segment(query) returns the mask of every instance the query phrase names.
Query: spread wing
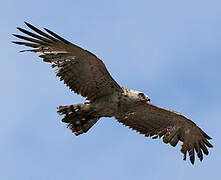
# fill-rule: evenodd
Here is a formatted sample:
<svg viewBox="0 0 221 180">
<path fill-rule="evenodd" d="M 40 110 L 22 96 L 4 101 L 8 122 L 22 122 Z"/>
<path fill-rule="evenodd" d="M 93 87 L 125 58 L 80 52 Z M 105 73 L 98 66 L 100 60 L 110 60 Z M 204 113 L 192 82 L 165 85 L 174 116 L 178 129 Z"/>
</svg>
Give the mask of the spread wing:
<svg viewBox="0 0 221 180">
<path fill-rule="evenodd" d="M 164 143 L 169 143 L 175 147 L 179 140 L 183 142 L 182 146 L 181 151 L 184 155 L 184 160 L 186 160 L 186 155 L 188 151 L 191 163 L 194 164 L 195 156 L 195 151 L 201 162 L 203 159 L 203 153 L 207 155 L 209 154 L 207 147 L 214 147 L 207 141 L 211 138 L 204 132 L 193 122 L 182 115 L 178 113 L 147 103 L 143 103 L 130 109 L 125 113 L 120 114 L 116 118 L 118 121 L 142 134 L 146 136 L 150 136 L 153 138 L 162 137 Z"/>
<path fill-rule="evenodd" d="M 20 51 L 22 52 L 27 51 L 43 53 L 39 57 L 43 58 L 43 62 L 47 62 L 52 64 L 52 67 L 58 67 L 57 75 L 71 90 L 83 96 L 92 101 L 97 98 L 104 96 L 109 95 L 116 91 L 122 91 L 121 87 L 116 83 L 107 70 L 103 62 L 97 57 L 93 54 L 88 51 L 81 48 L 71 43 L 48 29 L 44 28 L 47 32 L 46 33 L 38 29 L 32 25 L 25 22 L 26 25 L 36 33 L 34 33 L 21 28 L 16 28 L 27 36 L 12 34 L 16 37 L 21 39 L 26 40 L 26 42 L 12 41 L 13 43 L 30 47 L 34 48 L 32 49 Z"/>
</svg>

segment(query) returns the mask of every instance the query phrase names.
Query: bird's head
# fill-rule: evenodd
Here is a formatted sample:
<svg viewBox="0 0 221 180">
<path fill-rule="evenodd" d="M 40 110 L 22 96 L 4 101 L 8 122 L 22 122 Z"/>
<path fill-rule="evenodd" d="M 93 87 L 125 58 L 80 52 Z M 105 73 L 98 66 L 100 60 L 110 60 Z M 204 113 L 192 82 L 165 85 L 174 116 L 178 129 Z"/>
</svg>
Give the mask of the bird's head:
<svg viewBox="0 0 221 180">
<path fill-rule="evenodd" d="M 139 97 L 140 101 L 145 102 L 150 102 L 150 100 L 149 96 L 148 96 L 145 94 L 141 92 L 138 92 L 138 99 Z"/>
<path fill-rule="evenodd" d="M 146 102 L 150 102 L 150 100 L 149 96 L 139 91 L 133 90 L 129 90 L 128 94 L 130 98 L 136 101 Z"/>
</svg>

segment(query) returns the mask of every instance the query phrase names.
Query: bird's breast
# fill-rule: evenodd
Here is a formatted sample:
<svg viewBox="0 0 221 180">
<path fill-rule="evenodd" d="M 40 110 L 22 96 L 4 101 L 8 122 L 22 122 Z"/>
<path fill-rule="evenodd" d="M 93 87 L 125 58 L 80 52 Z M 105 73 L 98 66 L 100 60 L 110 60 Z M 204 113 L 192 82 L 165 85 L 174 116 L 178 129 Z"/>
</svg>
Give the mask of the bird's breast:
<svg viewBox="0 0 221 180">
<path fill-rule="evenodd" d="M 100 115 L 100 116 L 109 117 L 116 116 L 114 115 L 118 112 L 119 100 L 120 99 L 118 94 L 111 94 L 113 95 L 103 97 L 99 99 L 94 102 L 93 103 L 94 108 L 95 106 L 96 112 L 96 113 Z"/>
</svg>

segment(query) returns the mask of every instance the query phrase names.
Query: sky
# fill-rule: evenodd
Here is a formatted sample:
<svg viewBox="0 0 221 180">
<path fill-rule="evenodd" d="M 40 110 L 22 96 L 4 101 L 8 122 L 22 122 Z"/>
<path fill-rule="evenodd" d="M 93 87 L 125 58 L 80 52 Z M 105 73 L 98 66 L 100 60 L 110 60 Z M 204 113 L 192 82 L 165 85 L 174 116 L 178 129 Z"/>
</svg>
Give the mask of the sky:
<svg viewBox="0 0 221 180">
<path fill-rule="evenodd" d="M 188 0 L 184 1 L 170 0 L 138 0 L 104 1 L 98 0 L 64 1 L 45 1 L 9 0 L 2 1 L 0 9 L 1 59 L 0 84 L 1 88 L 0 99 L 1 118 L 0 135 L 0 179 L 15 180 L 39 180 L 43 179 L 54 180 L 66 179 L 91 180 L 106 180 L 119 179 L 123 180 L 146 179 L 156 180 L 178 179 L 182 180 L 191 179 L 220 179 L 221 145 L 220 139 L 221 86 L 221 0 Z M 121 86 L 142 91 L 150 96 L 152 103 L 184 114 L 191 119 L 213 138 L 211 142 L 214 146 L 201 163 L 197 158 L 194 166 L 188 161 L 183 161 L 179 145 L 174 148 L 158 140 L 144 137 L 130 130 L 119 123 L 113 118 L 103 118 L 87 133 L 77 137 L 72 134 L 61 121 L 61 117 L 56 113 L 56 107 L 60 105 L 75 104 L 86 101 L 81 97 L 72 93 L 55 76 L 54 70 L 47 64 L 41 62 L 36 54 L 18 52 L 24 48 L 11 43 L 15 38 L 10 34 L 18 32 L 15 27 L 25 28 L 24 20 L 40 28 L 47 27 L 68 40 L 94 53 L 104 61 L 111 74 Z"/>
</svg>

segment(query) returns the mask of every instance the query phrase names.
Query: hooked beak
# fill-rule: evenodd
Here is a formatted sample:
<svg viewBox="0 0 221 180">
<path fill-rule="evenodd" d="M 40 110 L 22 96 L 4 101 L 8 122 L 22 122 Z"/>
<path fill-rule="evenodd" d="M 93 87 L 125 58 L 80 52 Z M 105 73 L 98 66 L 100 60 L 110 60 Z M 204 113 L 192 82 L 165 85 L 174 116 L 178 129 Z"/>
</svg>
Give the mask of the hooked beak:
<svg viewBox="0 0 221 180">
<path fill-rule="evenodd" d="M 147 103 L 151 101 L 151 99 L 149 98 L 146 98 L 146 99 L 142 101 Z"/>
</svg>

